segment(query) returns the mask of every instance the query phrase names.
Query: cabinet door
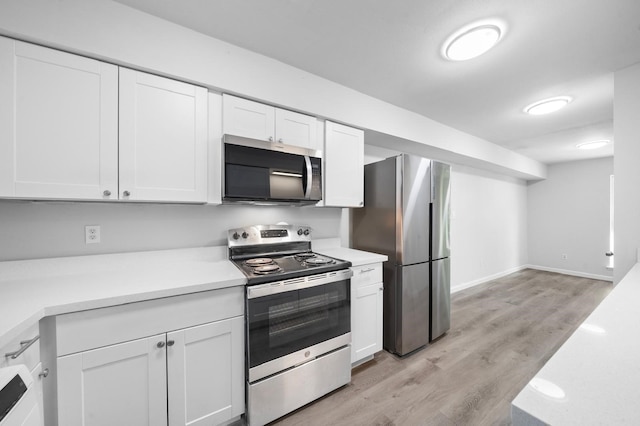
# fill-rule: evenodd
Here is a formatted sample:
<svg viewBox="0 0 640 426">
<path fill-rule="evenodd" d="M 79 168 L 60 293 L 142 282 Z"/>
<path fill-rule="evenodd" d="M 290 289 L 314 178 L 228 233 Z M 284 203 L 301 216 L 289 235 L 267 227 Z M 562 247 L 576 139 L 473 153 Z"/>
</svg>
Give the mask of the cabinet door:
<svg viewBox="0 0 640 426">
<path fill-rule="evenodd" d="M 318 149 L 316 139 L 317 135 L 316 124 L 318 120 L 314 117 L 282 109 L 276 109 L 275 113 L 276 141 L 280 143 L 302 147 L 310 149 Z"/>
<path fill-rule="evenodd" d="M 120 149 L 119 153 L 120 179 L 120 199 L 143 201 L 206 202 L 207 190 L 207 90 L 200 87 L 132 70 L 120 68 Z"/>
<path fill-rule="evenodd" d="M 382 349 L 382 317 L 383 287 L 382 283 L 377 283 L 358 287 L 354 285 L 352 288 L 352 319 L 351 323 L 352 327 L 352 353 L 351 362 L 354 363 L 369 356 L 374 354 Z"/>
<path fill-rule="evenodd" d="M 164 346 L 166 336 L 163 334 L 129 342 L 65 356 L 58 358 L 58 424 L 66 426 L 102 426 L 125 425 L 132 426 L 167 425 L 166 350 Z M 157 347 L 160 341 L 162 347 Z"/>
<path fill-rule="evenodd" d="M 223 130 L 225 134 L 231 134 L 244 137 L 270 141 L 275 141 L 275 108 L 271 106 L 225 94 L 223 96 Z"/>
<path fill-rule="evenodd" d="M 58 51 L 0 37 L 0 139 L 0 196 L 27 198 L 87 199 L 94 200 L 117 197 L 118 103 L 118 74 L 116 66 Z"/>
<path fill-rule="evenodd" d="M 352 128 L 339 124 L 327 121 L 325 130 L 324 173 L 324 205 L 342 207 L 362 207 L 364 194 L 364 134 L 362 130 Z"/>
<path fill-rule="evenodd" d="M 169 426 L 204 425 L 215 425 L 241 415 L 244 411 L 244 336 L 243 332 L 244 318 L 242 316 L 168 333 L 167 363 L 169 398 Z"/>
</svg>

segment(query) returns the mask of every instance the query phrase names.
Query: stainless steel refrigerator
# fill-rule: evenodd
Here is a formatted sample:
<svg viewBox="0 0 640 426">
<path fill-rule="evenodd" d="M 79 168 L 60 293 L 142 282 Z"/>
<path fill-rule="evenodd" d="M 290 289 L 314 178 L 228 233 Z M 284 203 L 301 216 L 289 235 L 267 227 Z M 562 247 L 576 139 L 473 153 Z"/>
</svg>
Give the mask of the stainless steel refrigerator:
<svg viewBox="0 0 640 426">
<path fill-rule="evenodd" d="M 450 326 L 450 165 L 411 155 L 403 154 L 365 166 L 365 187 L 364 208 L 352 209 L 353 243 L 354 248 L 385 254 L 389 259 L 384 264 L 383 343 L 384 349 L 402 356 L 412 352 L 444 334 Z"/>
</svg>

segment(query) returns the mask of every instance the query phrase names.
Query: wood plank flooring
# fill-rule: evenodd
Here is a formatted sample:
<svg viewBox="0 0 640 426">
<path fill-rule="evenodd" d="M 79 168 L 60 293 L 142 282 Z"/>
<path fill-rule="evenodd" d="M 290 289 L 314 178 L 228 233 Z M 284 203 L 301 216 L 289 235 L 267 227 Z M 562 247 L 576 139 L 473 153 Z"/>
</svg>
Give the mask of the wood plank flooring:
<svg viewBox="0 0 640 426">
<path fill-rule="evenodd" d="M 446 335 L 422 350 L 401 359 L 384 351 L 377 354 L 373 360 L 353 370 L 352 383 L 272 423 L 279 426 L 306 425 L 510 425 L 510 403 L 525 385 L 611 290 L 612 283 L 534 270 L 525 270 L 454 294 L 452 298 L 452 327 Z"/>
</svg>

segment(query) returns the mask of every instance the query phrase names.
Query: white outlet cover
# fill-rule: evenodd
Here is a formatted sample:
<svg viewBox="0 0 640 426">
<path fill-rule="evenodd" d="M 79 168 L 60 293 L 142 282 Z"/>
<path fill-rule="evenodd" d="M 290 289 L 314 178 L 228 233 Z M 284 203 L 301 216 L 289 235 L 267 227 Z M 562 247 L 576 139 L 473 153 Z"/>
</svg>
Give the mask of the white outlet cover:
<svg viewBox="0 0 640 426">
<path fill-rule="evenodd" d="M 85 226 L 85 243 L 88 244 L 93 244 L 100 243 L 101 239 L 100 225 L 87 225 L 89 226 Z"/>
</svg>

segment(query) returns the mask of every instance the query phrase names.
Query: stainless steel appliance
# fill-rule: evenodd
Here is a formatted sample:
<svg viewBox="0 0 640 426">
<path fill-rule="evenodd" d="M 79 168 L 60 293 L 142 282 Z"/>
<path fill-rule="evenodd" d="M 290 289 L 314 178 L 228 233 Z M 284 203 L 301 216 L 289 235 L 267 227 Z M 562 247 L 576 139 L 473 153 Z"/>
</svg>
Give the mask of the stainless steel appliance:
<svg viewBox="0 0 640 426">
<path fill-rule="evenodd" d="M 420 157 L 404 154 L 365 166 L 365 204 L 363 208 L 353 210 L 353 247 L 388 255 L 388 261 L 384 263 L 383 345 L 388 351 L 403 356 L 423 346 L 444 334 L 450 328 L 450 246 L 449 242 L 450 210 L 450 166 Z"/>
<path fill-rule="evenodd" d="M 322 183 L 321 151 L 312 150 L 299 147 L 245 138 L 232 135 L 224 135 L 224 146 L 223 203 L 272 204 L 314 204 L 322 199 Z"/>
<path fill-rule="evenodd" d="M 351 376 L 350 351 L 350 293 L 351 263 L 311 252 L 311 229 L 305 226 L 279 225 L 262 225 L 228 230 L 229 257 L 247 277 L 246 298 L 246 319 L 247 419 L 250 425 L 264 425 L 350 382 Z"/>
</svg>

